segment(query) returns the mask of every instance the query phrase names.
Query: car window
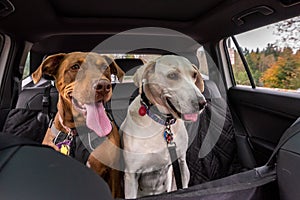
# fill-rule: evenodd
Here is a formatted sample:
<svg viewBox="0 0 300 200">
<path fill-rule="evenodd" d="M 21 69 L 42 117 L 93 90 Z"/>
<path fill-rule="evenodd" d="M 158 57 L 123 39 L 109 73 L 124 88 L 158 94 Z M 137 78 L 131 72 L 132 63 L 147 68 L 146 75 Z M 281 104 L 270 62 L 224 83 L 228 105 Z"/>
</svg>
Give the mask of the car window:
<svg viewBox="0 0 300 200">
<path fill-rule="evenodd" d="M 260 87 L 276 89 L 280 91 L 300 91 L 300 17 L 296 17 L 291 19 L 286 20 L 250 31 L 234 36 L 239 44 L 239 48 L 235 45 L 231 38 L 227 40 L 227 47 L 235 82 L 238 85 L 250 86 L 250 82 L 241 58 L 236 49 L 241 48 L 244 57 L 247 63 L 256 87 Z"/>
<path fill-rule="evenodd" d="M 102 54 L 110 57 L 114 59 L 140 59 L 145 63 L 146 63 L 157 58 L 161 56 L 162 55 L 156 54 Z M 209 76 L 208 70 L 208 66 L 205 51 L 203 47 L 200 47 L 197 51 L 196 55 L 198 63 L 196 64 L 200 71 L 200 72 L 205 79 L 208 79 L 208 74 Z M 30 70 L 30 66 L 31 60 L 30 62 L 31 57 L 29 52 L 26 59 L 25 65 L 23 71 L 23 75 L 22 79 L 23 79 L 22 84 L 25 85 L 32 80 L 29 76 L 31 74 Z M 123 79 L 123 83 L 129 82 L 133 82 L 133 77 L 134 71 L 139 67 L 135 67 L 128 73 L 126 73 Z M 115 80 L 115 77 L 112 77 L 112 80 Z"/>
<path fill-rule="evenodd" d="M 23 79 L 27 78 L 30 74 L 30 51 L 27 55 L 25 65 L 23 71 L 23 75 L 22 79 Z"/>
<path fill-rule="evenodd" d="M 0 85 L 1 87 L 3 77 L 5 70 L 8 58 L 10 48 L 11 44 L 10 36 L 9 38 L 7 35 L 0 34 Z"/>
<path fill-rule="evenodd" d="M 146 63 L 157 58 L 162 55 L 156 54 L 103 54 L 111 57 L 114 59 L 140 59 L 144 62 L 142 63 Z M 125 75 L 122 82 L 123 83 L 133 82 L 133 75 L 136 70 L 139 66 L 133 67 L 129 72 L 125 73 Z M 117 77 L 112 77 L 112 81 L 114 81 L 116 78 Z M 118 81 L 117 79 L 116 81 Z"/>
<path fill-rule="evenodd" d="M 208 60 L 207 62 L 206 52 L 202 45 L 197 51 L 197 57 L 199 64 L 199 70 L 202 75 L 204 79 L 209 79 Z"/>
<path fill-rule="evenodd" d="M 0 35 L 0 55 L 2 54 L 4 42 L 4 37 L 1 33 Z M 4 71 L 4 67 L 1 66 L 0 69 L 0 86 L 1 84 Z M 2 58 L 3 60 L 2 56 L 0 57 L 2 63 Z"/>
</svg>

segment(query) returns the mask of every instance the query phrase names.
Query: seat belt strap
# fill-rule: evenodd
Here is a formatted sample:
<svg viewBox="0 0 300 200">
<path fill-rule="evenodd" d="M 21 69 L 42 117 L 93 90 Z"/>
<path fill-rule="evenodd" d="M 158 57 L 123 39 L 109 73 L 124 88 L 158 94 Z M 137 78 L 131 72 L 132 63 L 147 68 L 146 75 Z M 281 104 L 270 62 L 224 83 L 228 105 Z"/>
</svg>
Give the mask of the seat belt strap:
<svg viewBox="0 0 300 200">
<path fill-rule="evenodd" d="M 183 188 L 182 183 L 181 172 L 178 159 L 176 151 L 176 145 L 168 145 L 168 148 L 172 164 L 174 175 L 176 183 L 177 189 L 181 189 Z"/>
<path fill-rule="evenodd" d="M 240 160 L 243 166 L 248 168 L 251 169 L 256 167 L 256 161 L 254 157 L 249 139 L 249 137 L 246 132 L 246 131 L 235 111 L 231 109 L 230 110 L 232 117 L 233 122 L 233 126 L 235 133 L 235 137 L 237 142 L 237 146 Z"/>
</svg>

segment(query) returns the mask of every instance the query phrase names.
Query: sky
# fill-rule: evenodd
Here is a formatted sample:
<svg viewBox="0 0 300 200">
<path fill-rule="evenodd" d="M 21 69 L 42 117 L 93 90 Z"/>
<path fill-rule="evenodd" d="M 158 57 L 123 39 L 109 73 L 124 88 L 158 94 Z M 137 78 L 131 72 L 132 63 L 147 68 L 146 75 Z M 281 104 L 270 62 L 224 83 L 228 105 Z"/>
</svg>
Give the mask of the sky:
<svg viewBox="0 0 300 200">
<path fill-rule="evenodd" d="M 246 47 L 247 49 L 252 50 L 253 48 L 254 52 L 258 47 L 261 50 L 266 47 L 268 43 L 275 43 L 278 38 L 278 36 L 275 36 L 273 33 L 275 30 L 274 26 L 270 26 L 272 25 L 260 28 L 244 33 L 235 36 L 240 46 L 244 48 Z"/>
<path fill-rule="evenodd" d="M 242 48 L 247 48 L 247 49 L 256 51 L 258 47 L 260 51 L 264 48 L 266 48 L 268 43 L 272 44 L 276 44 L 277 40 L 278 41 L 277 45 L 280 47 L 290 46 L 295 52 L 299 49 L 300 41 L 299 39 L 296 43 L 290 40 L 285 43 L 282 42 L 282 38 L 287 36 L 291 37 L 298 38 L 300 37 L 300 16 L 294 18 L 294 24 L 290 27 L 285 32 L 281 33 L 281 36 L 273 34 L 278 32 L 277 28 L 274 23 L 260 28 L 237 35 L 236 34 L 236 38 L 239 44 Z"/>
</svg>

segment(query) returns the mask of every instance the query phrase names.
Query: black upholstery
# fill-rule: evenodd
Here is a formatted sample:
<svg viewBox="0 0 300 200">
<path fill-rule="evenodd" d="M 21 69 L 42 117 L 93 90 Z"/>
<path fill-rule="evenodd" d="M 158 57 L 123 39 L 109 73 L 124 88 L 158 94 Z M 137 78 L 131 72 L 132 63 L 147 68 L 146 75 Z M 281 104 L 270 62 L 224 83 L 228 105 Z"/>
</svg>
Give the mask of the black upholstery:
<svg viewBox="0 0 300 200">
<path fill-rule="evenodd" d="M 235 137 L 235 133 L 232 118 L 225 100 L 221 96 L 215 83 L 209 80 L 205 80 L 205 88 L 204 95 L 207 101 L 207 106 L 198 118 L 197 122 L 186 124 L 189 135 L 190 144 L 187 153 L 187 163 L 191 174 L 190 185 L 195 185 L 212 180 L 221 178 L 240 171 L 241 167 L 237 159 L 237 151 Z"/>
<path fill-rule="evenodd" d="M 300 170 L 299 172 L 300 164 L 300 117 L 283 135 L 275 151 L 278 150 L 278 152 L 274 152 L 277 154 L 277 170 L 278 184 L 280 196 L 280 199 L 285 200 L 294 200 L 295 198 L 300 196 L 299 184 L 300 176 Z"/>
<path fill-rule="evenodd" d="M 90 199 L 88 200 L 97 199 L 112 199 L 110 191 L 107 184 L 96 174 L 90 169 L 78 162 L 50 148 L 36 144 L 8 134 L 0 133 L 0 191 L 2 200 L 21 199 L 29 199 L 36 200 L 41 199 L 45 200 L 50 199 L 64 200 L 67 199 Z"/>
</svg>

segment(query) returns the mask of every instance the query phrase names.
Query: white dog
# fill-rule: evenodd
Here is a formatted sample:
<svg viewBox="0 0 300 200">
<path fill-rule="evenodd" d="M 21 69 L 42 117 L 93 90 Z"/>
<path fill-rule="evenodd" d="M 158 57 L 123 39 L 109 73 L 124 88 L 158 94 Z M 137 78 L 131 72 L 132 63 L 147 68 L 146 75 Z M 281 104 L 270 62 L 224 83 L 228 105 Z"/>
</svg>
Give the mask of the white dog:
<svg viewBox="0 0 300 200">
<path fill-rule="evenodd" d="M 202 93 L 204 89 L 203 81 L 198 69 L 185 58 L 178 56 L 169 55 L 161 57 L 154 61 L 150 62 L 138 69 L 134 76 L 134 82 L 139 88 L 139 94 L 129 106 L 126 118 L 120 128 L 123 133 L 125 172 L 124 180 L 125 182 L 125 198 L 134 198 L 176 190 L 176 186 L 171 159 L 168 149 L 168 145 L 176 145 L 176 151 L 180 169 L 183 188 L 187 188 L 190 176 L 186 161 L 186 151 L 188 147 L 188 136 L 184 125 L 184 121 L 196 121 L 199 114 L 203 109 L 206 103 L 205 99 Z"/>
</svg>

